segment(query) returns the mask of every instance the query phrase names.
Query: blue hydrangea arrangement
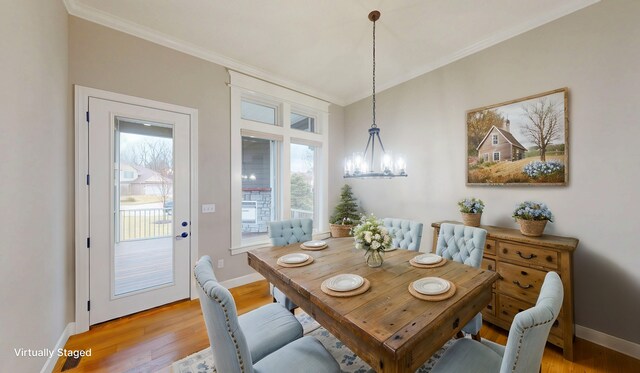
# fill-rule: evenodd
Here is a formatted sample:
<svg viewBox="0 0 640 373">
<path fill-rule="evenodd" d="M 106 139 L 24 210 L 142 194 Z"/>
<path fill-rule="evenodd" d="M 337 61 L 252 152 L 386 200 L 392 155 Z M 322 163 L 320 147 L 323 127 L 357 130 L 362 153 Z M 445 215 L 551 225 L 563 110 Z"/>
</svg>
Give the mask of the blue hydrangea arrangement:
<svg viewBox="0 0 640 373">
<path fill-rule="evenodd" d="M 460 212 L 464 213 L 468 213 L 477 214 L 482 213 L 485 206 L 483 201 L 479 199 L 473 198 L 466 198 L 459 201 L 458 205 L 460 208 Z"/>
<path fill-rule="evenodd" d="M 553 216 L 551 212 L 548 208 L 544 203 L 532 201 L 526 201 L 519 204 L 515 209 L 513 215 L 513 219 L 534 220 L 546 220 L 553 223 Z"/>
<path fill-rule="evenodd" d="M 563 170 L 564 166 L 562 162 L 555 160 L 545 162 L 539 161 L 532 162 L 528 164 L 524 167 L 523 172 L 528 176 L 534 179 L 544 175 L 549 175 Z"/>
</svg>

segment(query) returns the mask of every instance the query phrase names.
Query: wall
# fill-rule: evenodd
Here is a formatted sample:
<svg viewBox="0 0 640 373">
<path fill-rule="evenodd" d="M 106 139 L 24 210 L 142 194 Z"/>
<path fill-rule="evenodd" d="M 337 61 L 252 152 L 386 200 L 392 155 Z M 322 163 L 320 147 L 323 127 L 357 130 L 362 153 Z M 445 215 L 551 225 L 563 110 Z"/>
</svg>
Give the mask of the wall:
<svg viewBox="0 0 640 373">
<path fill-rule="evenodd" d="M 200 214 L 199 254 L 225 260 L 225 268 L 215 270 L 219 280 L 233 279 L 254 272 L 246 263 L 246 254 L 231 256 L 229 250 L 231 243 L 230 230 L 230 91 L 227 85 L 229 77 L 224 67 L 75 17 L 69 16 L 69 83 L 195 108 L 199 110 L 199 203 L 216 203 L 216 213 Z M 329 196 L 337 195 L 338 189 L 331 186 Z M 342 123 L 337 121 L 337 133 L 342 133 Z M 342 115 L 339 108 L 336 118 L 341 119 Z M 330 117 L 338 107 L 332 106 Z M 334 125 L 330 120 L 331 132 Z"/>
<path fill-rule="evenodd" d="M 67 68 L 67 14 L 61 1 L 23 0 L 4 4 L 0 17 L 0 82 L 0 111 L 2 115 L 0 141 L 0 169 L 1 181 L 0 204 L 2 208 L 0 260 L 0 298 L 4 303 L 0 308 L 0 372 L 38 372 L 47 360 L 43 357 L 17 357 L 13 348 L 40 349 L 53 348 L 67 325 L 73 318 L 73 130 L 68 109 Z"/>
<path fill-rule="evenodd" d="M 577 237 L 581 241 L 574 258 L 575 314 L 577 324 L 640 344 L 640 332 L 637 316 L 640 305 L 640 258 L 638 254 L 637 233 L 640 221 L 635 210 L 640 182 L 640 126 L 637 119 L 640 49 L 640 1 L 616 0 L 602 2 L 381 93 L 377 97 L 377 115 L 387 149 L 407 154 L 409 177 L 403 180 L 355 180 L 350 183 L 366 209 L 382 217 L 391 216 L 417 219 L 425 223 L 425 237 L 431 237 L 430 222 L 446 219 L 460 219 L 456 203 L 463 196 L 476 196 L 487 202 L 482 224 L 516 227 L 510 216 L 514 205 L 520 201 L 532 199 L 546 201 L 556 216 L 556 222 L 547 226 L 547 233 Z M 567 187 L 465 187 L 465 114 L 467 110 L 530 95 L 565 86 L 569 88 L 570 146 L 570 181 Z M 350 152 L 361 148 L 370 119 L 370 98 L 345 107 L 345 149 Z"/>
</svg>

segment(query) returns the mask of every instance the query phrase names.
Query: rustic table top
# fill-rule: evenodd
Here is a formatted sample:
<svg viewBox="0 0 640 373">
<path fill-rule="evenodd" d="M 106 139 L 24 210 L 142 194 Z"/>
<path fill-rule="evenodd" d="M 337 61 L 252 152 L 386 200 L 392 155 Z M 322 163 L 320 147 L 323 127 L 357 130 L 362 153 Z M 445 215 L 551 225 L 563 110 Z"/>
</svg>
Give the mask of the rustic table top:
<svg viewBox="0 0 640 373">
<path fill-rule="evenodd" d="M 415 370 L 490 302 L 492 284 L 499 276 L 494 272 L 478 269 L 451 261 L 441 267 L 430 269 L 414 268 L 408 261 L 420 253 L 400 249 L 385 253 L 383 267 L 371 268 L 365 264 L 364 251 L 355 249 L 353 238 L 327 238 L 328 248 L 320 251 L 302 251 L 299 243 L 281 247 L 273 247 L 254 250 L 248 253 L 248 264 L 259 272 L 376 370 L 380 372 L 402 372 Z M 430 276 L 440 277 L 453 282 L 458 287 L 454 296 L 446 300 L 434 302 L 417 299 L 408 292 L 409 283 L 421 278 Z M 363 294 L 348 298 L 338 298 L 326 294 L 320 290 L 322 281 L 341 273 L 357 274 L 371 281 L 371 288 Z M 312 264 L 303 267 L 283 268 L 276 263 L 279 257 L 294 252 L 303 252 L 314 257 Z"/>
</svg>

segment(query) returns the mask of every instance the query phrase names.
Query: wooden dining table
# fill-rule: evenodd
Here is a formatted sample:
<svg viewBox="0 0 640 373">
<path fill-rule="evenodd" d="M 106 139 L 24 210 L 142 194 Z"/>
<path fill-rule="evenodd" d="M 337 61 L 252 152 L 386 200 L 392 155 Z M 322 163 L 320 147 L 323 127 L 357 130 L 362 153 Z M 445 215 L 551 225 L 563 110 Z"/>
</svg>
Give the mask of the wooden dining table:
<svg viewBox="0 0 640 373">
<path fill-rule="evenodd" d="M 280 247 L 262 248 L 248 252 L 248 264 L 282 291 L 300 307 L 378 372 L 413 372 L 424 363 L 490 302 L 492 285 L 499 278 L 495 272 L 474 268 L 449 260 L 444 266 L 428 269 L 412 267 L 409 262 L 418 252 L 400 249 L 384 253 L 384 262 L 381 267 L 375 268 L 368 267 L 365 262 L 364 251 L 356 249 L 353 238 L 330 238 L 326 249 L 315 251 L 303 251 L 298 243 Z M 417 300 L 408 290 L 410 283 L 424 277 L 438 277 L 451 281 L 457 288 L 455 294 L 449 299 L 438 301 Z M 370 281 L 370 289 L 362 294 L 346 298 L 335 297 L 324 293 L 321 289 L 322 282 L 336 275 L 346 273 L 359 275 Z M 277 264 L 278 257 L 297 252 L 302 252 L 312 256 L 315 260 L 309 265 L 293 268 L 286 268 Z"/>
</svg>

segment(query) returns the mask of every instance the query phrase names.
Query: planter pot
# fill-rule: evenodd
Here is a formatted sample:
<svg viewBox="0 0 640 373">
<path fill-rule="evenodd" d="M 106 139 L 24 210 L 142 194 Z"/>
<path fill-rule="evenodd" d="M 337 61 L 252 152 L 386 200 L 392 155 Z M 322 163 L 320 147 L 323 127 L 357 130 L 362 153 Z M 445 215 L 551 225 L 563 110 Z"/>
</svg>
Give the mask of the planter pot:
<svg viewBox="0 0 640 373">
<path fill-rule="evenodd" d="M 464 225 L 474 227 L 479 227 L 481 219 L 482 213 L 461 213 L 462 215 L 462 220 Z"/>
<path fill-rule="evenodd" d="M 530 220 L 516 219 L 519 224 L 521 233 L 526 236 L 537 237 L 542 236 L 544 230 L 548 220 Z"/>
<path fill-rule="evenodd" d="M 334 237 L 348 237 L 350 236 L 350 232 L 353 226 L 353 225 L 330 224 L 330 228 L 331 236 Z"/>
</svg>

